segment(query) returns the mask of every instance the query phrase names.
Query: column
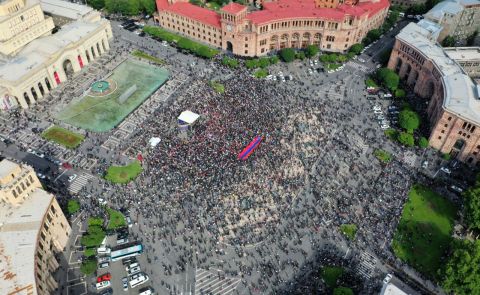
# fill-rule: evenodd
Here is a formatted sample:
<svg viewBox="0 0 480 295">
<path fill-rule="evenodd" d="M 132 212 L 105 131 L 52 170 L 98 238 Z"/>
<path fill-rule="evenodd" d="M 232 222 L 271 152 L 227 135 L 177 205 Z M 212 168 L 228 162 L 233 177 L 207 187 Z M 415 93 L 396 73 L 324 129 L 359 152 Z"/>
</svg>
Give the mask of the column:
<svg viewBox="0 0 480 295">
<path fill-rule="evenodd" d="M 100 55 L 103 55 L 104 53 L 104 52 L 103 48 L 101 44 L 101 40 L 96 43 L 97 44 L 96 46 L 97 50 L 99 50 Z"/>
<path fill-rule="evenodd" d="M 45 81 L 43 80 L 44 81 L 40 81 L 40 83 L 43 89 L 45 94 L 48 94 L 50 92 L 47 86 L 46 85 Z"/>
<path fill-rule="evenodd" d="M 38 85 L 34 85 L 33 88 L 34 86 L 35 91 L 37 94 L 38 99 L 43 98 L 43 96 L 38 87 Z"/>
<path fill-rule="evenodd" d="M 25 100 L 23 96 L 23 94 L 15 97 L 17 101 L 22 108 L 26 109 L 28 108 L 28 104 Z"/>
<path fill-rule="evenodd" d="M 30 104 L 34 104 L 36 102 L 32 93 L 31 94 L 31 90 L 27 90 L 26 93 L 29 100 Z"/>
<path fill-rule="evenodd" d="M 96 44 L 94 46 L 93 44 L 93 49 L 95 54 L 97 58 L 100 56 L 99 52 L 98 52 Z"/>
<path fill-rule="evenodd" d="M 107 38 L 105 38 L 104 37 L 103 42 L 105 45 L 106 50 L 110 50 L 110 48 L 109 43 Z"/>
</svg>

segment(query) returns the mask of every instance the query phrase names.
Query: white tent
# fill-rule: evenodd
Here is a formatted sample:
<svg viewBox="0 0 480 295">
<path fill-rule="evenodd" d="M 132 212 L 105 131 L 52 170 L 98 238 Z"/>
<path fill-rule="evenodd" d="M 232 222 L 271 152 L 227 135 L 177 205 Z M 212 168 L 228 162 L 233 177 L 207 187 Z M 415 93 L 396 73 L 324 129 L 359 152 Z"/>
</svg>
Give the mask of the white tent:
<svg viewBox="0 0 480 295">
<path fill-rule="evenodd" d="M 186 111 L 184 111 L 179 115 L 178 120 L 182 121 L 190 125 L 194 123 L 194 122 L 201 116 L 188 110 Z"/>
<path fill-rule="evenodd" d="M 154 147 L 161 141 L 160 138 L 156 137 L 152 137 L 149 141 L 151 147 Z"/>
</svg>

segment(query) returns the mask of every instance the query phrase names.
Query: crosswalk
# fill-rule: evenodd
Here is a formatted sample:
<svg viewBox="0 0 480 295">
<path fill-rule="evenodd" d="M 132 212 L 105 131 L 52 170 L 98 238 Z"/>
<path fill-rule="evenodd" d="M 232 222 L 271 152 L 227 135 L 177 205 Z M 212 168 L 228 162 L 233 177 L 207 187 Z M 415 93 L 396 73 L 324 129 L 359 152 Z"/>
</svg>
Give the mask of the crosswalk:
<svg viewBox="0 0 480 295">
<path fill-rule="evenodd" d="M 215 271 L 208 271 L 203 269 L 197 268 L 195 274 L 195 290 L 194 295 L 227 295 L 232 294 L 237 287 L 241 280 L 240 278 L 236 278 L 226 277 Z"/>
<path fill-rule="evenodd" d="M 73 181 L 68 188 L 69 191 L 73 194 L 77 194 L 87 183 L 90 179 L 94 178 L 94 176 L 90 174 L 86 173 L 80 173 L 74 181 L 73 179 Z"/>
<path fill-rule="evenodd" d="M 346 63 L 346 66 L 351 68 L 355 70 L 359 70 L 362 72 L 366 73 L 370 73 L 374 71 L 375 70 L 363 64 L 361 64 L 357 62 L 353 61 L 350 61 Z"/>
<path fill-rule="evenodd" d="M 357 272 L 361 274 L 364 278 L 369 279 L 373 277 L 374 275 L 375 270 L 377 262 L 377 259 L 371 254 L 367 252 L 362 252 L 360 255 L 359 260 L 360 260 L 356 267 Z"/>
</svg>

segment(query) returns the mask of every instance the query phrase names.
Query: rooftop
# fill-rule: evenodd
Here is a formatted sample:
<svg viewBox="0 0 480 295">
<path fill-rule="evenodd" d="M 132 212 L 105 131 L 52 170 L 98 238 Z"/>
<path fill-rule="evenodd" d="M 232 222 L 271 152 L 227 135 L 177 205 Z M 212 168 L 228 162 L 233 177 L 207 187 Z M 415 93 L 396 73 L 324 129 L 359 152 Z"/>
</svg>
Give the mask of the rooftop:
<svg viewBox="0 0 480 295">
<path fill-rule="evenodd" d="M 445 53 L 451 58 L 457 61 L 479 60 L 480 60 L 480 47 L 452 47 L 448 48 L 444 48 Z"/>
<path fill-rule="evenodd" d="M 433 19 L 439 21 L 441 21 L 446 13 L 450 14 L 455 15 L 463 11 L 464 7 L 458 2 L 454 0 L 447 0 L 441 2 L 436 5 L 425 14 L 425 17 L 429 19 Z M 472 0 L 475 1 L 477 0 Z"/>
<path fill-rule="evenodd" d="M 11 173 L 19 168 L 19 165 L 6 159 L 0 161 L 0 179 L 2 179 L 7 176 L 11 174 Z"/>
<path fill-rule="evenodd" d="M 101 22 L 93 23 L 79 20 L 68 24 L 64 26 L 55 34 L 36 39 L 27 45 L 15 56 L 5 61 L 0 61 L 0 80 L 10 81 L 12 82 L 19 81 L 22 77 L 36 68 L 40 67 L 53 55 L 60 52 L 65 48 L 83 38 L 90 36 L 90 33 L 96 30 L 101 26 Z"/>
<path fill-rule="evenodd" d="M 222 11 L 233 14 L 236 14 L 246 9 L 246 6 L 233 2 L 230 3 L 221 8 Z"/>
<path fill-rule="evenodd" d="M 41 7 L 44 12 L 54 15 L 56 15 L 72 19 L 79 19 L 94 10 L 90 7 L 85 5 L 81 5 L 61 0 L 40 0 Z"/>
<path fill-rule="evenodd" d="M 16 289 L 31 288 L 35 289 L 34 262 L 34 258 L 37 241 L 37 236 L 43 221 L 43 217 L 54 197 L 41 189 L 37 189 L 18 207 L 12 207 L 5 204 L 0 205 L 0 258 L 0 274 L 2 278 L 0 281 L 0 289 L 4 295 Z"/>
<path fill-rule="evenodd" d="M 409 23 L 396 37 L 415 48 L 434 63 L 442 75 L 442 81 L 444 85 L 444 96 L 443 105 L 444 109 L 480 126 L 480 102 L 476 84 L 472 80 L 454 60 L 448 56 L 444 49 L 432 41 L 430 32 L 414 23 Z"/>
</svg>

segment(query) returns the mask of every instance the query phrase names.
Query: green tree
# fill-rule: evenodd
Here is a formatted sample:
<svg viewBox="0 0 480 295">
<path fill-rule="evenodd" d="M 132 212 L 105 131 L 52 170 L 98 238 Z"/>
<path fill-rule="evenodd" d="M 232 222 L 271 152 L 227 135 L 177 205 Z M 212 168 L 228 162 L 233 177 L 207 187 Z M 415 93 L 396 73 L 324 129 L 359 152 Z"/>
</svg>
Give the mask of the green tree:
<svg viewBox="0 0 480 295">
<path fill-rule="evenodd" d="M 280 61 L 279 60 L 278 56 L 272 56 L 272 58 L 271 56 L 269 60 L 271 65 L 276 64 Z"/>
<path fill-rule="evenodd" d="M 349 50 L 349 52 L 354 53 L 356 55 L 360 54 L 364 48 L 364 45 L 360 43 L 355 43 L 357 44 L 352 45 Z"/>
<path fill-rule="evenodd" d="M 90 217 L 88 220 L 88 224 L 89 228 L 91 226 L 103 226 L 103 218 L 97 217 Z"/>
<path fill-rule="evenodd" d="M 283 61 L 288 62 L 290 62 L 294 60 L 296 55 L 295 52 L 295 50 L 291 48 L 284 48 L 280 50 L 279 54 Z"/>
<path fill-rule="evenodd" d="M 329 61 L 329 56 L 328 54 L 324 54 L 320 56 L 319 60 L 323 63 L 328 63 Z"/>
<path fill-rule="evenodd" d="M 470 229 L 479 230 L 480 228 L 480 185 L 476 184 L 476 185 L 470 188 L 464 193 L 465 209 L 465 220 L 467 224 Z"/>
<path fill-rule="evenodd" d="M 396 89 L 394 93 L 395 97 L 398 98 L 403 98 L 407 95 L 406 94 L 405 90 L 401 89 Z"/>
<path fill-rule="evenodd" d="M 245 66 L 249 69 L 254 69 L 258 67 L 259 65 L 258 66 L 258 61 L 255 59 L 250 59 L 245 61 Z"/>
<path fill-rule="evenodd" d="M 69 199 L 67 206 L 67 210 L 70 215 L 72 215 L 79 211 L 80 207 L 79 201 L 71 199 L 70 201 Z"/>
<path fill-rule="evenodd" d="M 332 63 L 336 63 L 338 60 L 338 55 L 334 53 L 330 53 L 332 54 L 328 54 L 328 61 Z"/>
<path fill-rule="evenodd" d="M 427 148 L 429 144 L 428 139 L 424 137 L 420 137 L 418 141 L 418 146 L 422 148 Z"/>
<path fill-rule="evenodd" d="M 471 241 L 467 240 L 456 240 L 452 243 L 454 251 L 447 261 L 442 272 L 443 278 L 442 287 L 449 293 L 460 295 L 480 294 L 480 267 L 478 267 L 480 264 L 480 240 Z"/>
<path fill-rule="evenodd" d="M 401 132 L 398 136 L 398 141 L 402 144 L 408 147 L 414 146 L 414 139 L 412 134 L 404 132 Z"/>
<path fill-rule="evenodd" d="M 406 130 L 407 130 L 407 132 L 411 133 L 416 129 L 418 128 L 420 124 L 420 120 L 418 115 L 416 112 L 409 110 L 404 110 L 400 112 L 399 117 L 399 122 L 400 126 Z"/>
<path fill-rule="evenodd" d="M 306 57 L 310 58 L 318 54 L 319 50 L 318 46 L 314 45 L 308 45 L 305 49 L 305 53 Z"/>
<path fill-rule="evenodd" d="M 425 14 L 424 13 L 428 11 L 427 10 L 426 5 L 422 3 L 416 3 L 411 6 L 409 10 L 409 13 L 417 15 Z"/>
<path fill-rule="evenodd" d="M 105 7 L 105 0 L 89 0 L 87 3 L 88 5 L 97 10 L 99 10 Z"/>
<path fill-rule="evenodd" d="M 295 56 L 296 56 L 297 59 L 304 60 L 306 57 L 305 53 L 302 51 L 298 51 Z"/>
<path fill-rule="evenodd" d="M 338 62 L 343 63 L 347 60 L 347 56 L 343 55 L 338 55 Z"/>
<path fill-rule="evenodd" d="M 105 237 L 105 232 L 101 227 L 97 226 L 89 226 L 87 233 L 83 235 L 81 239 L 81 243 L 83 246 L 90 247 L 95 247 L 100 245 Z"/>
<path fill-rule="evenodd" d="M 146 14 L 151 15 L 156 11 L 156 1 L 154 0 L 140 0 L 140 2 L 141 10 L 145 12 Z"/>
<path fill-rule="evenodd" d="M 267 58 L 263 57 L 263 58 L 258 59 L 258 64 L 260 68 L 265 68 L 269 66 L 270 64 L 270 60 Z"/>
<path fill-rule="evenodd" d="M 345 287 L 338 287 L 334 289 L 333 294 L 334 295 L 352 295 L 354 294 L 352 289 Z"/>
<path fill-rule="evenodd" d="M 95 272 L 97 267 L 97 263 L 95 259 L 90 258 L 82 262 L 80 269 L 81 272 L 86 275 L 90 275 L 94 273 Z"/>
<path fill-rule="evenodd" d="M 377 79 L 382 82 L 382 84 L 386 87 L 391 91 L 395 91 L 397 89 L 400 80 L 398 75 L 392 70 L 388 68 L 380 68 L 377 72 Z"/>
<path fill-rule="evenodd" d="M 442 46 L 445 47 L 451 47 L 455 46 L 456 42 L 455 38 L 454 37 L 449 35 L 449 36 L 446 37 L 442 42 Z"/>
<path fill-rule="evenodd" d="M 468 46 L 472 46 L 474 43 L 476 37 L 478 33 L 478 31 L 475 31 L 475 32 L 468 36 L 466 40 L 466 45 Z"/>
</svg>

